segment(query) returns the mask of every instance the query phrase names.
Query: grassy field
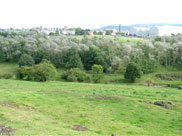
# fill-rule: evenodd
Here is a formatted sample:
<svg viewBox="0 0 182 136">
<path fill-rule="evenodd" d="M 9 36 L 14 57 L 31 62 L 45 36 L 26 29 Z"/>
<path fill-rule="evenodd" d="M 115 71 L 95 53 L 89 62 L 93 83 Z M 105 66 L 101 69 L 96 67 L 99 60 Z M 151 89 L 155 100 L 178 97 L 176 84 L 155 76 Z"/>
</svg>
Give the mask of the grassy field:
<svg viewBox="0 0 182 136">
<path fill-rule="evenodd" d="M 131 37 L 117 36 L 112 36 L 106 35 L 104 36 L 100 35 L 96 35 L 96 37 L 110 38 L 112 38 L 110 39 L 116 38 L 121 42 L 123 43 L 128 42 L 138 42 L 143 40 L 143 38 Z M 79 36 L 78 35 L 74 36 L 70 36 L 75 38 L 82 39 L 83 37 L 84 36 Z M 90 38 L 94 37 L 95 36 L 88 35 L 86 36 Z"/>
<path fill-rule="evenodd" d="M 75 83 L 70 83 L 55 81 L 43 83 L 13 80 L 5 80 L 1 79 L 0 82 L 0 124 L 16 129 L 16 135 L 56 135 L 73 136 L 78 135 L 87 136 L 109 136 L 113 133 L 120 135 L 130 135 L 173 136 L 182 136 L 182 91 L 172 88 L 159 88 L 131 85 L 113 85 L 97 84 Z M 166 109 L 162 107 L 147 103 L 144 101 L 153 102 L 158 100 L 161 100 L 167 102 L 172 102 L 171 109 Z M 80 131 L 74 130 L 74 125 L 79 125 L 87 127 L 89 131 Z"/>
<path fill-rule="evenodd" d="M 15 70 L 18 66 L 18 64 L 12 63 L 0 63 L 0 75 L 3 74 L 14 73 Z"/>
<path fill-rule="evenodd" d="M 119 74 L 105 74 L 102 84 L 82 83 L 75 83 L 56 81 L 50 81 L 43 83 L 10 79 L 0 79 L 0 126 L 3 125 L 10 128 L 15 129 L 15 135 L 43 135 L 41 136 L 50 135 L 77 136 L 111 136 L 113 133 L 118 135 L 129 136 L 131 135 L 136 136 L 182 136 L 182 91 L 175 88 L 156 86 L 147 87 L 144 83 L 147 78 L 153 78 L 155 83 L 162 83 L 166 84 L 168 83 L 181 84 L 181 81 L 164 81 L 154 77 L 156 73 L 152 74 L 144 75 L 141 79 L 137 79 L 136 84 L 131 84 L 124 80 L 123 75 Z M 4 64 L 0 64 L 0 71 L 2 74 L 7 73 L 12 73 L 17 66 L 16 64 L 2 63 Z M 156 101 L 162 101 L 168 104 L 168 108 L 152 104 Z M 162 70 L 158 73 L 165 73 L 168 71 Z M 79 129 L 84 127 L 85 131 L 78 131 Z"/>
</svg>

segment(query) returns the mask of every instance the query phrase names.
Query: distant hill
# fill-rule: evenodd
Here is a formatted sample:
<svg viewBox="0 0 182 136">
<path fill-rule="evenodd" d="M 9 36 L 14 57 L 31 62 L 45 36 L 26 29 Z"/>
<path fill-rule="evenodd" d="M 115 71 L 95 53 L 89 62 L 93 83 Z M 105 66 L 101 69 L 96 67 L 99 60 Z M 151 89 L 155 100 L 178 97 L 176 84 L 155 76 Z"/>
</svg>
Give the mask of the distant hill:
<svg viewBox="0 0 182 136">
<path fill-rule="evenodd" d="M 165 24 L 159 23 L 154 23 L 152 24 L 141 24 L 127 25 L 121 25 L 121 30 L 131 30 L 131 28 L 136 27 L 148 27 L 151 28 L 149 27 L 160 26 L 178 26 L 182 27 L 182 24 L 169 24 L 163 23 Z M 109 26 L 105 26 L 98 29 L 96 30 L 100 30 L 113 29 L 119 30 L 119 24 L 118 26 L 110 25 Z"/>
</svg>

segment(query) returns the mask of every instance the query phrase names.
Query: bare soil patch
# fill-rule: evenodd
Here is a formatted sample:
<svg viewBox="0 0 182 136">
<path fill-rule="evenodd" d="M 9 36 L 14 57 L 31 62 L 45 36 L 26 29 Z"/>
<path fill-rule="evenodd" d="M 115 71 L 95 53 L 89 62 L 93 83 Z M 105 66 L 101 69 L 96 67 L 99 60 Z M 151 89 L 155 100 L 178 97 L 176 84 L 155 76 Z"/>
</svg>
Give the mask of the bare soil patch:
<svg viewBox="0 0 182 136">
<path fill-rule="evenodd" d="M 15 129 L 10 128 L 3 125 L 0 125 L 0 135 L 4 135 L 11 136 L 15 135 Z"/>
<path fill-rule="evenodd" d="M 0 105 L 6 107 L 16 108 L 19 109 L 20 108 L 19 105 L 15 104 L 17 103 L 9 102 L 0 102 Z"/>
<path fill-rule="evenodd" d="M 74 130 L 81 131 L 88 131 L 88 128 L 84 126 L 78 125 L 74 125 L 73 128 Z"/>
</svg>

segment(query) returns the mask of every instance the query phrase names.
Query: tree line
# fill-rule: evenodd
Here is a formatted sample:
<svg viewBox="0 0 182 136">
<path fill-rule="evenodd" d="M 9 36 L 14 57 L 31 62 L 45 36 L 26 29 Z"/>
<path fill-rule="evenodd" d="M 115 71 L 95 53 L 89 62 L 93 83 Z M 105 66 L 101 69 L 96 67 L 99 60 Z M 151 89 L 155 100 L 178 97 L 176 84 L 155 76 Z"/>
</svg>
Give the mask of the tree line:
<svg viewBox="0 0 182 136">
<path fill-rule="evenodd" d="M 85 36 L 82 38 L 77 38 L 73 36 L 66 36 L 62 35 L 56 36 L 52 35 L 52 36 L 42 33 L 38 33 L 34 31 L 27 32 L 8 32 L 0 33 L 0 62 L 15 62 L 20 64 L 18 65 L 31 65 L 38 64 L 44 59 L 49 60 L 55 67 L 64 69 L 79 68 L 83 70 L 90 70 L 95 63 L 102 66 L 104 72 L 119 72 L 124 73 L 127 65 L 131 62 L 137 64 L 140 68 L 144 74 L 153 72 L 161 65 L 167 67 L 171 67 L 176 68 L 180 70 L 182 69 L 182 36 L 178 35 L 159 37 L 148 38 L 138 42 L 120 42 L 119 37 L 103 37 L 105 36 L 93 37 Z"/>
</svg>

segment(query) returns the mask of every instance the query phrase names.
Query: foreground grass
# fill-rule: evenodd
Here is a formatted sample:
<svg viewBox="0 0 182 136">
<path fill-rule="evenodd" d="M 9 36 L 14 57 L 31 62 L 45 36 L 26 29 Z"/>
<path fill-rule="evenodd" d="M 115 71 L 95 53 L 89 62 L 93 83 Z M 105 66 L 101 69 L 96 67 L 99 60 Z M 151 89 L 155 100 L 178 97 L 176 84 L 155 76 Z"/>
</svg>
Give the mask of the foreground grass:
<svg viewBox="0 0 182 136">
<path fill-rule="evenodd" d="M 143 135 L 156 136 L 182 136 L 182 91 L 172 88 L 155 88 L 135 85 L 97 84 L 75 83 L 70 83 L 55 81 L 43 83 L 14 80 L 6 80 L 0 79 L 0 124 L 2 124 L 10 127 L 16 129 L 16 135 L 45 135 L 84 136 L 109 136 L 113 133 L 120 135 L 135 135 L 139 136 Z M 148 104 L 142 101 L 149 101 L 153 102 L 157 100 L 168 101 L 173 103 L 172 109 L 167 109 L 152 104 Z M 73 125 L 82 125 L 87 127 L 89 131 L 77 131 L 73 129 Z M 92 95 L 94 91 L 96 95 Z"/>
</svg>

